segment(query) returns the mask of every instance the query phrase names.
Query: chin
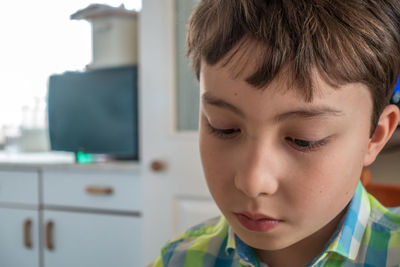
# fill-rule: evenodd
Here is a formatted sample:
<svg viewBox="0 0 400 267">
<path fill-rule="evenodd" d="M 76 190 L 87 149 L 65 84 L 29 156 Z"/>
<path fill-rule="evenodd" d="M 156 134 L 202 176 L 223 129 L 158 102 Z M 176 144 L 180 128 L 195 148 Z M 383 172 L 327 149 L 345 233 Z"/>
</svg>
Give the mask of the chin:
<svg viewBox="0 0 400 267">
<path fill-rule="evenodd" d="M 244 229 L 240 226 L 236 225 L 236 227 L 233 227 L 234 232 L 238 235 L 240 239 L 253 248 L 263 250 L 273 251 L 278 250 L 284 249 L 298 242 L 300 240 L 288 240 L 282 236 L 282 231 L 276 232 L 273 231 L 266 233 L 251 231 Z"/>
<path fill-rule="evenodd" d="M 264 239 L 248 240 L 250 241 L 245 243 L 256 249 L 264 250 L 269 251 L 275 251 L 284 249 L 289 247 L 295 243 L 295 241 L 289 242 L 291 241 L 283 241 L 281 238 L 280 240 L 274 239 L 262 238 Z"/>
</svg>

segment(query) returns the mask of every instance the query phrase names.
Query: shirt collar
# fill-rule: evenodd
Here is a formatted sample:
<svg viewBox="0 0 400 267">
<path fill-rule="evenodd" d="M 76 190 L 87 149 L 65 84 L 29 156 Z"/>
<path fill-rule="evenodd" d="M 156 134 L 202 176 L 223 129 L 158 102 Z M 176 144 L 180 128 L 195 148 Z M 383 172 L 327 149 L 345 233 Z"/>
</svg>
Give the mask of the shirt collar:
<svg viewBox="0 0 400 267">
<path fill-rule="evenodd" d="M 233 231 L 231 227 L 229 227 L 229 229 L 226 250 L 225 248 L 226 253 L 233 253 L 235 250 L 239 258 L 239 260 L 242 265 L 250 267 L 259 267 L 260 263 L 255 254 L 253 249 L 241 240 Z"/>
<path fill-rule="evenodd" d="M 367 192 L 359 181 L 355 192 L 343 219 L 332 238 L 328 243 L 327 246 L 314 263 L 316 263 L 323 259 L 329 253 L 336 253 L 351 260 L 355 260 L 359 251 L 362 238 L 364 234 L 371 210 L 371 208 Z M 226 253 L 233 253 L 235 250 L 243 263 L 248 266 L 258 267 L 260 264 L 253 250 L 238 237 L 233 231 L 231 227 L 229 227 L 227 245 L 225 249 Z"/>
<path fill-rule="evenodd" d="M 355 260 L 358 254 L 360 247 L 362 238 L 363 238 L 366 228 L 371 211 L 371 206 L 369 201 L 368 194 L 360 182 L 359 182 L 353 197 L 350 203 L 347 211 L 344 217 L 344 222 L 339 227 L 333 236 L 334 238 L 328 245 L 327 249 L 324 251 L 327 253 L 336 253 L 351 260 Z"/>
<path fill-rule="evenodd" d="M 235 235 L 232 228 L 229 225 L 228 236 L 226 250 L 227 253 L 230 253 L 236 249 L 235 242 Z"/>
</svg>

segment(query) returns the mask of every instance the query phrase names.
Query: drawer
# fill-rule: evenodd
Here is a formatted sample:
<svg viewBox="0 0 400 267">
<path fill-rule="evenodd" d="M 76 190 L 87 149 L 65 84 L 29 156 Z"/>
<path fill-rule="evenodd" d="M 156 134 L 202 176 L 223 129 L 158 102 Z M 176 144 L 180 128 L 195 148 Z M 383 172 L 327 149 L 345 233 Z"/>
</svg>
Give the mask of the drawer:
<svg viewBox="0 0 400 267">
<path fill-rule="evenodd" d="M 32 171 L 33 172 L 7 171 L 0 171 L 0 203 L 13 204 L 20 204 L 39 205 L 39 177 L 38 172 Z"/>
<path fill-rule="evenodd" d="M 77 208 L 114 210 L 140 212 L 142 210 L 141 199 L 140 180 L 138 175 L 129 173 L 99 172 L 83 172 L 65 171 L 61 172 L 53 171 L 43 171 L 43 201 L 44 205 L 51 205 Z"/>
</svg>

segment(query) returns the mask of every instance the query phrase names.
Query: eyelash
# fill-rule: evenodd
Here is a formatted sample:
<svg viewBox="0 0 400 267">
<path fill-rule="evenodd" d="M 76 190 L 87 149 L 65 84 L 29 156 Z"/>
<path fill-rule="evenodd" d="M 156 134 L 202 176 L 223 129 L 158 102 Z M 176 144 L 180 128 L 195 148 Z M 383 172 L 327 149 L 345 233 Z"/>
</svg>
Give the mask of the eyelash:
<svg viewBox="0 0 400 267">
<path fill-rule="evenodd" d="M 296 146 L 296 149 L 302 152 L 312 152 L 318 149 L 323 146 L 327 143 L 327 139 L 324 139 L 316 141 L 311 141 L 298 139 L 290 137 L 287 137 L 284 139 L 290 142 L 295 146 Z"/>
<path fill-rule="evenodd" d="M 302 152 L 310 152 L 314 151 L 323 146 L 327 143 L 328 140 L 326 139 L 319 140 L 315 141 L 311 141 L 293 138 L 291 137 L 286 137 L 285 140 L 289 142 L 297 148 L 294 148 Z M 224 139 L 232 139 L 236 137 L 236 133 L 240 133 L 240 129 L 219 129 L 212 127 L 210 123 L 208 121 L 207 124 L 210 134 L 214 135 L 219 138 Z"/>
<path fill-rule="evenodd" d="M 240 129 L 219 129 L 212 127 L 210 123 L 208 122 L 207 121 L 207 125 L 210 133 L 222 139 L 233 139 L 236 135 L 234 134 L 240 132 Z"/>
</svg>

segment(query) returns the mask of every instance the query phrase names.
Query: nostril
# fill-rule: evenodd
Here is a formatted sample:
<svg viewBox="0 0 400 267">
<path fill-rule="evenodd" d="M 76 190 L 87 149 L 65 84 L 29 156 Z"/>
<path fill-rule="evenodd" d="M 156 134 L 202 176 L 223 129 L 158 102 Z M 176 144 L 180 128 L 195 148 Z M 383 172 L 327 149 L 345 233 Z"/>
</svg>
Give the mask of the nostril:
<svg viewBox="0 0 400 267">
<path fill-rule="evenodd" d="M 235 180 L 234 183 L 237 189 L 241 191 L 246 195 L 251 198 L 256 198 L 262 196 L 269 196 L 275 194 L 278 190 L 279 186 L 279 182 L 277 178 L 271 175 L 265 175 L 267 174 L 262 175 L 253 173 L 252 175 L 239 175 L 235 176 Z"/>
<path fill-rule="evenodd" d="M 247 197 L 252 198 L 256 198 L 262 196 L 269 196 L 275 194 L 278 189 L 278 180 L 264 176 L 253 177 L 247 176 L 236 176 L 234 184 L 238 190 L 244 193 Z"/>
</svg>

